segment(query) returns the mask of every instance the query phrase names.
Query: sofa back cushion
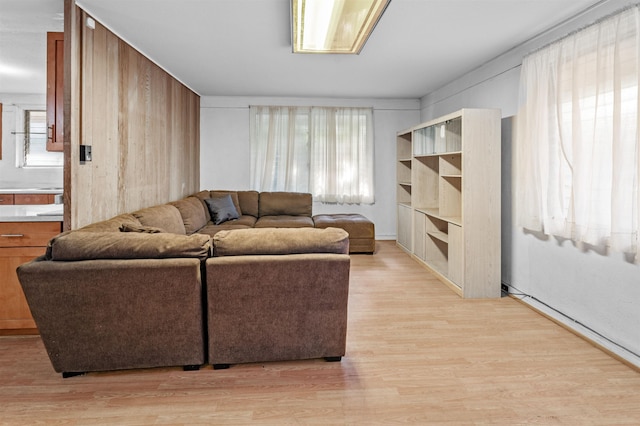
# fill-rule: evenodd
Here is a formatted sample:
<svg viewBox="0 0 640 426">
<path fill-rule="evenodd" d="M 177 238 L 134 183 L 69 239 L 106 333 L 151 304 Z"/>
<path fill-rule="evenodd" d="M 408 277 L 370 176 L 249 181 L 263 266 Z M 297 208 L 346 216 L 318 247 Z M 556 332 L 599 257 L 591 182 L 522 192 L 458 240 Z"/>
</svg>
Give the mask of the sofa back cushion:
<svg viewBox="0 0 640 426">
<path fill-rule="evenodd" d="M 128 213 L 124 213 L 126 214 L 121 214 L 110 219 L 93 223 L 78 229 L 78 231 L 97 232 L 119 232 L 122 226 L 140 227 L 141 225 L 140 221 L 136 217 Z"/>
<path fill-rule="evenodd" d="M 312 195 L 309 193 L 287 192 L 261 192 L 259 200 L 259 216 L 275 216 L 279 215 L 302 216 L 312 217 Z"/>
<path fill-rule="evenodd" d="M 185 226 L 179 210 L 174 206 L 170 204 L 164 204 L 142 209 L 132 213 L 140 222 L 143 225 L 163 229 L 165 232 L 177 234 L 186 234 Z"/>
<path fill-rule="evenodd" d="M 166 232 L 163 229 L 155 227 L 140 225 L 123 224 L 119 227 L 121 232 L 128 232 L 151 233 L 162 233 Z"/>
<path fill-rule="evenodd" d="M 210 191 L 206 190 L 204 190 L 192 195 L 194 196 L 200 200 L 203 206 L 203 208 L 205 212 L 205 217 L 207 223 L 211 219 L 210 214 L 204 200 L 210 198 Z"/>
<path fill-rule="evenodd" d="M 208 221 L 205 214 L 205 210 L 201 200 L 193 196 L 191 196 L 169 204 L 174 205 L 178 210 L 182 218 L 186 234 L 191 234 L 197 231 L 206 225 L 207 221 Z"/>
<path fill-rule="evenodd" d="M 173 258 L 193 258 L 206 259 L 211 253 L 211 237 L 203 234 L 179 235 L 168 233 L 110 232 L 82 232 L 72 231 L 61 234 L 50 241 L 47 248 L 46 256 L 47 260 L 62 261 L 75 261 L 99 259 L 150 259 Z"/>
<path fill-rule="evenodd" d="M 279 255 L 309 253 L 329 253 L 348 254 L 349 248 L 348 233 L 342 229 L 334 228 L 317 229 L 313 228 L 254 228 L 248 229 L 221 230 L 213 236 L 214 256 L 257 255 Z"/>
<path fill-rule="evenodd" d="M 255 217 L 259 217 L 259 192 L 251 190 L 246 191 L 239 191 L 237 192 L 242 215 L 249 215 Z"/>
</svg>

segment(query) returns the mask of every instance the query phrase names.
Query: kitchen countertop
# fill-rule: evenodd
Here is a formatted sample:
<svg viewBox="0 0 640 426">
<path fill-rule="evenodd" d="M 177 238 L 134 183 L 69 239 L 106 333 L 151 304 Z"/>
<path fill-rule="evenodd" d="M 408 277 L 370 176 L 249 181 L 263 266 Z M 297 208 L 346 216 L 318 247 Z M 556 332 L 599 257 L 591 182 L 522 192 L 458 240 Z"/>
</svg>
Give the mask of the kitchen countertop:
<svg viewBox="0 0 640 426">
<path fill-rule="evenodd" d="M 63 188 L 0 188 L 0 194 L 63 194 Z"/>
<path fill-rule="evenodd" d="M 0 205 L 0 222 L 50 222 L 63 221 L 63 204 L 47 204 L 45 205 Z"/>
</svg>

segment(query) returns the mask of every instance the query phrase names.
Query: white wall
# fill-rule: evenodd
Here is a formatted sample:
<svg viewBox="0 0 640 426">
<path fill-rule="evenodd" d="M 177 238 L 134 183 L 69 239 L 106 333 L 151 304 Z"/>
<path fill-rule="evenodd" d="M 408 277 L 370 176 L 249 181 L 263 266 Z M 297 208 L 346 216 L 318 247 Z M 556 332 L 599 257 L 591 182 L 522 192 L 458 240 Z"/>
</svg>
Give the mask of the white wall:
<svg viewBox="0 0 640 426">
<path fill-rule="evenodd" d="M 634 2 L 613 0 L 600 3 L 583 14 L 557 28 L 510 51 L 421 99 L 421 117 L 422 121 L 465 107 L 482 107 L 501 108 L 503 115 L 503 179 L 502 183 L 503 221 L 502 231 L 503 251 L 502 281 L 536 298 L 541 302 L 528 298 L 524 300 L 594 340 L 631 363 L 640 366 L 640 266 L 629 263 L 621 255 L 610 255 L 581 251 L 571 242 L 529 233 L 513 224 L 514 197 L 511 182 L 518 171 L 512 165 L 512 121 L 509 117 L 516 115 L 518 107 L 518 91 L 520 67 L 523 56 L 531 51 L 620 9 Z"/>
<path fill-rule="evenodd" d="M 200 184 L 202 189 L 250 189 L 249 105 L 326 106 L 362 106 L 374 108 L 375 171 L 375 203 L 371 205 L 333 205 L 314 203 L 313 214 L 332 213 L 361 213 L 375 223 L 376 239 L 395 239 L 396 231 L 395 182 L 396 178 L 395 159 L 395 145 L 396 133 L 420 122 L 419 100 L 341 99 L 212 97 L 201 97 L 201 105 Z"/>
<path fill-rule="evenodd" d="M 0 189 L 42 188 L 63 187 L 63 167 L 41 167 L 19 168 L 16 161 L 18 141 L 23 136 L 12 134 L 12 132 L 23 132 L 24 130 L 19 123 L 25 122 L 19 114 L 23 114 L 23 109 L 45 109 L 45 95 L 0 94 L 0 101 L 3 105 L 2 122 L 2 158 L 0 162 Z"/>
</svg>

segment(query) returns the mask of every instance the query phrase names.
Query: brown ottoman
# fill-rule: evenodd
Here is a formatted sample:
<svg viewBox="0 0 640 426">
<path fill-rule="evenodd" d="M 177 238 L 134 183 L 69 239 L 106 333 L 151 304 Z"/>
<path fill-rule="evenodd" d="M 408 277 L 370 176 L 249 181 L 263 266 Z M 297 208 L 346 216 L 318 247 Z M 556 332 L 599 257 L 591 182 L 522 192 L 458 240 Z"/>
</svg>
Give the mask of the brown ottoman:
<svg viewBox="0 0 640 426">
<path fill-rule="evenodd" d="M 349 253 L 374 253 L 375 249 L 375 230 L 374 223 L 369 220 L 365 217 L 359 214 L 321 214 L 313 216 L 313 220 L 316 228 L 324 228 L 333 227 L 345 230 L 349 235 Z"/>
</svg>

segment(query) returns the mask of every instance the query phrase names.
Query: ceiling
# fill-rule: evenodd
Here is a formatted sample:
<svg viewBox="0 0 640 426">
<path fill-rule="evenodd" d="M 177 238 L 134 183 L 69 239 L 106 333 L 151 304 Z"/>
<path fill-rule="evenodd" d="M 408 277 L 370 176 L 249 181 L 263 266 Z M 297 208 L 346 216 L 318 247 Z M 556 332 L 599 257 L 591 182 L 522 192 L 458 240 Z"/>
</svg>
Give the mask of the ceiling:
<svg viewBox="0 0 640 426">
<path fill-rule="evenodd" d="M 555 26 L 600 1 L 596 0 L 392 0 L 360 55 L 319 55 L 291 53 L 289 0 L 75 0 L 91 15 L 165 69 L 200 95 L 359 98 L 419 98 L 529 39 Z M 16 41 L 20 21 L 28 36 L 38 22 L 47 27 L 59 22 L 63 0 L 0 0 L 0 67 L 14 55 L 24 57 L 29 53 L 44 55 L 41 48 L 14 49 L 21 44 Z M 44 77 L 31 77 L 20 83 L 0 73 L 0 93 L 26 90 L 30 80 L 34 85 Z M 14 20 L 12 13 L 21 14 L 21 21 Z"/>
</svg>

